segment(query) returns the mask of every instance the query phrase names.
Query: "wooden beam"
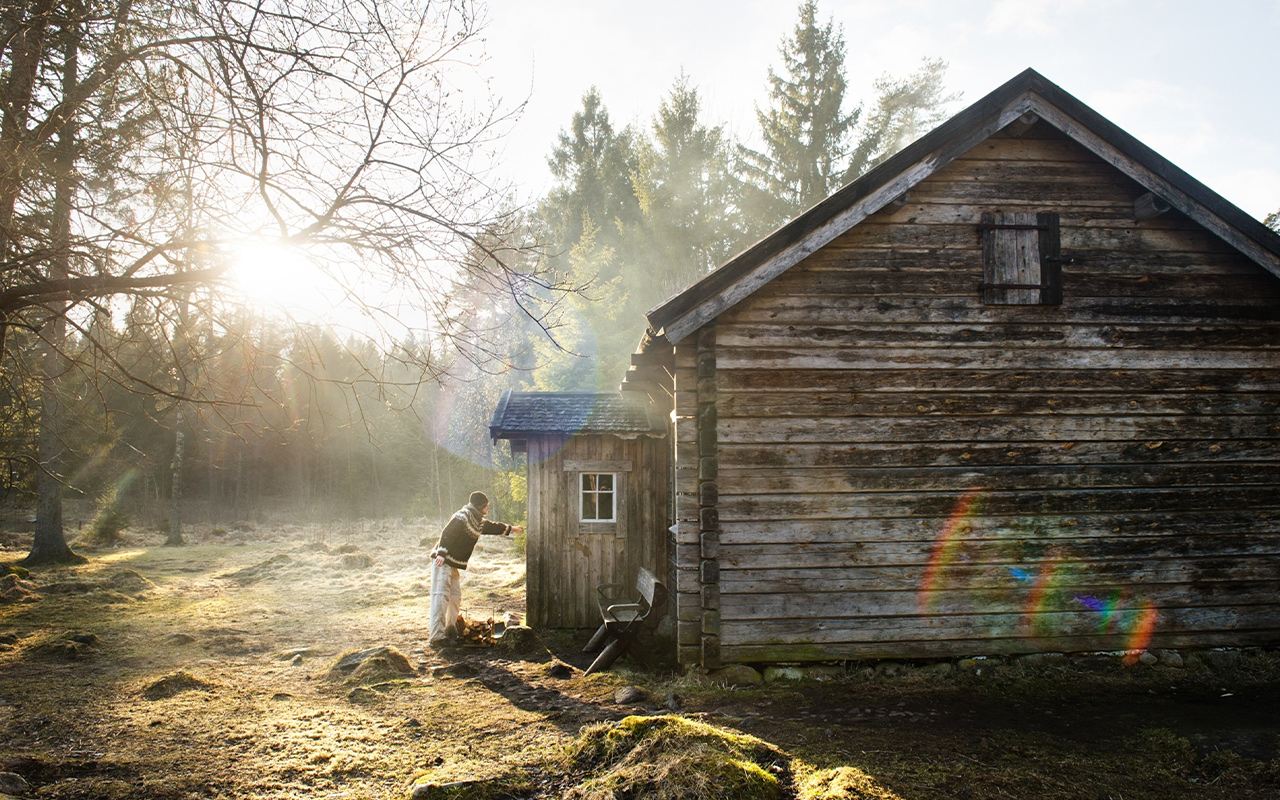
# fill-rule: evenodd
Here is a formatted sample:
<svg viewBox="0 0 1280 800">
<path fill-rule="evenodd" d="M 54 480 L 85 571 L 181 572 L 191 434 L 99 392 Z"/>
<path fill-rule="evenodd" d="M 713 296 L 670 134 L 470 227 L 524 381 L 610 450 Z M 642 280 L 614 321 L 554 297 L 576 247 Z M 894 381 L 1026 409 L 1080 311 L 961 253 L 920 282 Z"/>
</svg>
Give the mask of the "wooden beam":
<svg viewBox="0 0 1280 800">
<path fill-rule="evenodd" d="M 902 208 L 909 202 L 910 196 L 910 192 L 903 192 L 888 203 L 877 212 L 888 216 L 892 215 Z"/>
<path fill-rule="evenodd" d="M 1028 111 L 1013 121 L 1004 129 L 1007 134 L 1012 137 L 1019 137 L 1026 133 L 1040 118 L 1036 113 Z"/>
<path fill-rule="evenodd" d="M 1139 221 L 1153 219 L 1172 209 L 1171 204 L 1161 199 L 1151 192 L 1147 192 L 1134 200 L 1134 218 Z"/>
</svg>

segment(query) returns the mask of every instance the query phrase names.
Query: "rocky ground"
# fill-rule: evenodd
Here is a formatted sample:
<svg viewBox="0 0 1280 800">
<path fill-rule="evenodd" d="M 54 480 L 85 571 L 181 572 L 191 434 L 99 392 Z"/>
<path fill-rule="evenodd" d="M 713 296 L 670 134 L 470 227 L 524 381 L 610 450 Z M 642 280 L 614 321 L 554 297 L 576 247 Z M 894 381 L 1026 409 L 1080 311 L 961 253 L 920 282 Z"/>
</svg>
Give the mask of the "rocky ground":
<svg viewBox="0 0 1280 800">
<path fill-rule="evenodd" d="M 578 652 L 590 632 L 514 632 L 492 647 L 433 652 L 425 646 L 430 562 L 418 540 L 433 533 L 431 524 L 412 522 L 259 526 L 194 532 L 187 548 L 160 548 L 161 536 L 130 532 L 120 546 L 88 552 L 88 564 L 4 577 L 0 594 L 0 795 L 59 798 L 389 798 L 446 796 L 421 787 L 454 784 L 449 797 L 658 796 L 660 783 L 681 796 L 717 796 L 722 768 L 753 779 L 762 796 L 820 798 L 1272 798 L 1280 796 L 1280 657 L 1270 651 L 1223 651 L 1122 663 L 1115 659 L 1053 659 L 956 665 L 834 665 L 822 670 L 738 674 L 685 672 L 659 660 L 622 660 L 609 673 L 583 677 L 591 658 Z M 464 584 L 464 612 L 479 620 L 523 612 L 523 561 L 506 539 L 484 538 Z M 18 560 L 30 542 L 20 534 L 0 534 L 0 563 Z M 674 714 L 681 725 L 618 720 Z"/>
</svg>

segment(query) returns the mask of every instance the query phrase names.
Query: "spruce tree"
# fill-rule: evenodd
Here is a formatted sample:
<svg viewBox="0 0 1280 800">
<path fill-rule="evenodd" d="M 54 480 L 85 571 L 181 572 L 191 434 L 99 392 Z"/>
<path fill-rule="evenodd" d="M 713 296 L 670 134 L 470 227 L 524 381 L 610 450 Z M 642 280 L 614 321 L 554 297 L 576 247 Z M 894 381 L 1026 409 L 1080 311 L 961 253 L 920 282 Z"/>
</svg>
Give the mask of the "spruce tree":
<svg viewBox="0 0 1280 800">
<path fill-rule="evenodd" d="M 583 97 L 583 107 L 573 115 L 570 129 L 559 132 L 557 145 L 547 163 L 558 184 L 542 204 L 541 212 L 551 235 L 553 252 L 566 255 L 581 239 L 585 229 L 595 226 L 602 232 L 602 245 L 616 246 L 620 225 L 637 220 L 638 209 L 630 181 L 630 173 L 635 165 L 631 131 L 615 132 L 599 90 L 593 87 Z"/>
<path fill-rule="evenodd" d="M 700 123 L 701 105 L 698 91 L 682 74 L 661 104 L 652 124 L 651 135 L 637 143 L 637 169 L 633 174 L 633 183 L 643 219 L 643 230 L 636 231 L 635 241 L 629 243 L 642 267 L 644 281 L 634 281 L 633 290 L 642 301 L 641 313 L 723 263 L 740 242 L 731 200 L 731 153 L 722 126 L 708 127 Z M 624 260 L 634 254 L 624 251 Z"/>
<path fill-rule="evenodd" d="M 896 79 L 884 73 L 874 84 L 878 94 L 875 110 L 864 120 L 843 181 L 851 181 L 897 152 L 940 123 L 944 119 L 943 106 L 961 98 L 960 93 L 947 94 L 943 86 L 947 64 L 944 60 L 925 58 L 918 70 L 906 78 Z"/>
<path fill-rule="evenodd" d="M 781 43 L 782 74 L 769 69 L 769 102 L 767 110 L 756 109 L 764 145 L 761 151 L 740 147 L 740 168 L 743 178 L 741 203 L 758 233 L 775 226 L 829 195 L 842 181 L 846 171 L 850 135 L 860 117 L 860 107 L 846 114 L 843 109 L 846 84 L 844 64 L 845 46 L 842 29 L 829 20 L 825 25 L 818 25 L 816 0 L 804 0 L 799 9 L 799 19 L 792 36 Z"/>
</svg>

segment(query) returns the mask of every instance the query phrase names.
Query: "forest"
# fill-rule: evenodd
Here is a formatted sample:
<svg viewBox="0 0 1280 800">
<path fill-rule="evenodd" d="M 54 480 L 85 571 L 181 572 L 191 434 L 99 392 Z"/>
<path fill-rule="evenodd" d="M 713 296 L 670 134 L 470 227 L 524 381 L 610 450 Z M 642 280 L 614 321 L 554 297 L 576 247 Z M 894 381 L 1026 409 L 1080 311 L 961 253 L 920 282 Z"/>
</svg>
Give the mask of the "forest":
<svg viewBox="0 0 1280 800">
<path fill-rule="evenodd" d="M 4 64 L 1 324 L 4 331 L 0 406 L 5 506 L 16 516 L 35 508 L 36 537 L 62 558 L 63 526 L 109 540 L 128 524 L 163 530 L 180 542 L 184 524 L 224 525 L 277 510 L 314 517 L 440 516 L 471 486 L 488 486 L 503 518 L 523 517 L 523 468 L 488 440 L 487 421 L 502 389 L 571 390 L 615 388 L 644 327 L 642 313 L 938 123 L 949 102 L 943 61 L 926 59 L 910 76 L 880 76 L 873 99 L 846 97 L 844 31 L 805 1 L 792 31 L 780 33 L 779 64 L 758 66 L 768 88 L 753 146 L 706 119 L 693 76 L 677 75 L 650 119 L 619 126 L 593 86 L 547 153 L 556 184 L 545 196 L 520 208 L 477 162 L 500 135 L 508 109 L 406 90 L 427 85 L 468 86 L 480 73 L 457 77 L 457 56 L 478 60 L 480 17 L 366 4 L 333 5 L 327 22 L 227 5 L 92 2 L 70 5 L 31 1 L 8 10 Z M 413 48 L 400 48 L 377 22 L 392 12 L 412 30 Z M 271 261 L 296 264 L 263 290 L 244 274 L 280 268 Z M 347 123 L 353 113 L 378 125 Z"/>
</svg>

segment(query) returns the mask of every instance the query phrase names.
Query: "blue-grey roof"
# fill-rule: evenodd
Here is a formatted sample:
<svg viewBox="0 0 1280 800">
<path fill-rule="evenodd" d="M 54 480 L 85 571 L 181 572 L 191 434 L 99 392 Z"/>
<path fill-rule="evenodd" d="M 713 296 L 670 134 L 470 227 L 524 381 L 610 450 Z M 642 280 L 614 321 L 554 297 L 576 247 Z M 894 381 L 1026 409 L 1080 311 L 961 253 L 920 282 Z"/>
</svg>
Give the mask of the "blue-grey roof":
<svg viewBox="0 0 1280 800">
<path fill-rule="evenodd" d="M 643 392 L 529 392 L 503 391 L 490 426 L 491 438 L 496 439 L 522 438 L 533 435 L 569 435 L 579 433 L 599 433 L 665 435 L 666 425 L 661 412 Z"/>
</svg>

